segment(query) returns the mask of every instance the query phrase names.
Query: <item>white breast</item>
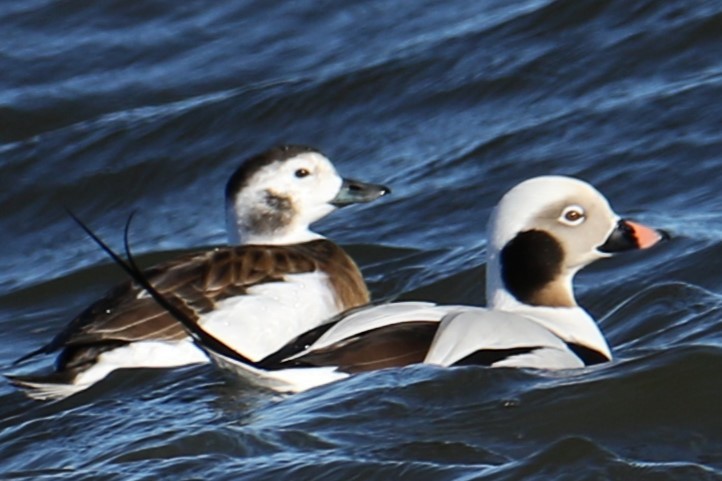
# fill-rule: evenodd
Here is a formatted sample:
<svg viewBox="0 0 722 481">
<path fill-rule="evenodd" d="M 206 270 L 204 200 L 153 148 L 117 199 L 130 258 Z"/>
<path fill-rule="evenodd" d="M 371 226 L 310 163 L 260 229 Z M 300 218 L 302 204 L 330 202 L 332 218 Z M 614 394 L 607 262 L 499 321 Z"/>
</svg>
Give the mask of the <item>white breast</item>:
<svg viewBox="0 0 722 481">
<path fill-rule="evenodd" d="M 281 348 L 285 344 L 299 335 L 315 327 L 325 320 L 338 313 L 335 297 L 326 274 L 321 272 L 287 275 L 284 281 L 260 284 L 249 289 L 246 295 L 238 296 L 220 302 L 215 310 L 203 316 L 200 322 L 205 330 L 248 358 L 257 361 Z"/>
</svg>

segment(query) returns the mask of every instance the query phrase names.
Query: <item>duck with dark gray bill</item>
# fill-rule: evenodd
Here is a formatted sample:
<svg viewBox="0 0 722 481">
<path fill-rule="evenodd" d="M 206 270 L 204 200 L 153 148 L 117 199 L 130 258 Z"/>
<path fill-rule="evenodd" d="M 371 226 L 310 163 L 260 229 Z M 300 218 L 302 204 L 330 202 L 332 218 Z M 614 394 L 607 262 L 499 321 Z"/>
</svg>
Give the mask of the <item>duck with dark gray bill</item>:
<svg viewBox="0 0 722 481">
<path fill-rule="evenodd" d="M 341 178 L 330 161 L 318 149 L 291 145 L 273 148 L 248 160 L 232 174 L 226 188 L 226 209 L 231 246 L 193 253 L 148 269 L 144 274 L 162 294 L 182 306 L 188 317 L 202 324 L 204 329 L 249 359 L 260 360 L 279 349 L 292 339 L 340 312 L 369 302 L 369 294 L 359 268 L 342 248 L 310 229 L 310 225 L 339 208 L 350 204 L 370 202 L 391 192 L 387 187 Z M 136 284 L 128 282 L 118 286 L 81 313 L 48 344 L 22 358 L 18 363 L 36 355 L 59 351 L 54 372 L 44 375 L 8 376 L 15 385 L 25 389 L 29 396 L 40 399 L 64 397 L 85 389 L 102 379 L 115 369 L 137 367 L 171 367 L 208 361 L 206 355 L 191 342 L 182 326 Z"/>
<path fill-rule="evenodd" d="M 401 302 L 355 309 L 305 333 L 275 353 L 259 361 L 245 357 L 165 302 L 162 295 L 154 291 L 153 296 L 171 310 L 218 365 L 280 391 L 298 391 L 343 378 L 358 372 L 423 363 L 445 366 L 473 365 L 551 369 L 577 368 L 612 360 L 611 350 L 594 320 L 575 300 L 572 280 L 578 271 L 593 262 L 620 252 L 650 248 L 667 237 L 665 233 L 619 217 L 600 193 L 589 184 L 573 178 L 558 176 L 543 176 L 522 182 L 505 194 L 491 216 L 488 229 L 487 291 L 488 307 L 441 305 L 425 302 Z M 146 283 L 152 293 L 154 287 Z"/>
</svg>

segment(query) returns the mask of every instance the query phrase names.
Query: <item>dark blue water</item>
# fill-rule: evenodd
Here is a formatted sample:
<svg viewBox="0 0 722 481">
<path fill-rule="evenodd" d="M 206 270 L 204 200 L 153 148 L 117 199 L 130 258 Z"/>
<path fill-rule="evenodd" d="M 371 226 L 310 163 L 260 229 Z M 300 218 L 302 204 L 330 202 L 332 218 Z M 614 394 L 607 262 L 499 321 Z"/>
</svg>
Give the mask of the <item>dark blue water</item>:
<svg viewBox="0 0 722 481">
<path fill-rule="evenodd" d="M 576 0 L 405 2 L 123 1 L 27 0 L 0 5 L 0 367 L 45 342 L 82 308 L 124 277 L 65 215 L 67 205 L 118 247 L 127 215 L 137 208 L 131 242 L 143 261 L 152 262 L 178 251 L 225 242 L 222 185 L 243 158 L 279 142 L 299 142 L 322 148 L 344 175 L 392 185 L 393 195 L 373 204 L 340 211 L 318 225 L 318 230 L 346 246 L 362 266 L 375 296 L 483 304 L 484 229 L 489 211 L 508 187 L 537 174 L 558 173 L 582 177 L 604 192 L 618 212 L 673 232 L 674 239 L 659 248 L 598 263 L 577 276 L 578 299 L 599 321 L 618 358 L 613 363 L 571 373 L 420 367 L 365 374 L 295 396 L 280 397 L 225 377 L 209 366 L 117 372 L 87 392 L 57 403 L 30 402 L 4 382 L 0 384 L 0 477 L 6 479 L 85 479 L 568 480 L 721 480 L 722 472 L 722 101 L 722 3 L 711 1 Z"/>
</svg>

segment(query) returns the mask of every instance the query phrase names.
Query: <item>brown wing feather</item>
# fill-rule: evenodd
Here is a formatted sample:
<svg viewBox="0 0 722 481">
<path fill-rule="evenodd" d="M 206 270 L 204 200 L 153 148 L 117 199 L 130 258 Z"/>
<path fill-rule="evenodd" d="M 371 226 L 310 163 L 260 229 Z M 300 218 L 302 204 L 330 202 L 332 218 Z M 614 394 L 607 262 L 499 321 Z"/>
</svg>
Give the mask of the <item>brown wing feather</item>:
<svg viewBox="0 0 722 481">
<path fill-rule="evenodd" d="M 355 373 L 393 367 L 399 367 L 422 362 L 426 355 L 439 325 L 437 322 L 415 321 L 381 327 L 310 353 L 291 362 L 293 365 L 314 366 L 335 366 L 340 372 Z"/>
<path fill-rule="evenodd" d="M 326 240 L 319 240 L 299 245 L 298 248 L 307 251 L 307 255 L 312 256 L 318 260 L 320 269 L 332 274 L 330 278 L 338 303 L 339 312 L 366 304 L 370 302 L 370 296 L 363 277 L 358 267 L 345 251 L 335 244 Z"/>
<path fill-rule="evenodd" d="M 339 247 L 326 239 L 290 246 L 261 246 L 253 245 L 217 248 L 211 251 L 188 255 L 146 270 L 146 275 L 159 292 L 188 307 L 191 318 L 215 308 L 217 302 L 230 297 L 244 294 L 249 287 L 262 283 L 282 280 L 287 275 L 323 270 L 331 273 L 332 285 L 339 300 L 339 311 L 367 303 L 369 296 L 362 275 L 353 260 Z M 131 282 L 126 282 L 113 289 L 103 298 L 95 302 L 72 321 L 46 348 L 46 352 L 67 346 L 75 346 L 112 341 L 177 340 L 186 337 L 183 327 L 160 306 Z"/>
</svg>

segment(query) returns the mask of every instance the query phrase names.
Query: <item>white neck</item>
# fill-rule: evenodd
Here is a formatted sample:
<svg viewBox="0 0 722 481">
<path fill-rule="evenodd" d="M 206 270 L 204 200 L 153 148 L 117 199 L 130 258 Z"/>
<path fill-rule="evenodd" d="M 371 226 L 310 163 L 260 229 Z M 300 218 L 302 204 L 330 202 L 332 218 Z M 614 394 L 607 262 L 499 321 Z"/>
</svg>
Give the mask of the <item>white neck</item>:
<svg viewBox="0 0 722 481">
<path fill-rule="evenodd" d="M 325 237 L 308 229 L 297 229 L 299 230 L 285 231 L 272 236 L 262 235 L 255 235 L 248 233 L 239 237 L 238 245 L 247 245 L 251 244 L 258 245 L 287 245 L 298 244 L 319 239 L 324 239 Z"/>
<path fill-rule="evenodd" d="M 506 310 L 514 307 L 520 304 L 505 288 L 501 276 L 501 269 L 498 251 L 489 246 L 488 249 L 486 271 L 486 294 L 488 307 L 492 309 Z"/>
<path fill-rule="evenodd" d="M 325 238 L 325 237 L 315 232 L 311 231 L 307 225 L 290 224 L 286 226 L 281 230 L 277 230 L 270 234 L 266 233 L 254 232 L 242 218 L 236 215 L 235 210 L 232 205 L 228 205 L 226 211 L 226 225 L 229 245 L 288 245 L 302 243 Z"/>
</svg>

